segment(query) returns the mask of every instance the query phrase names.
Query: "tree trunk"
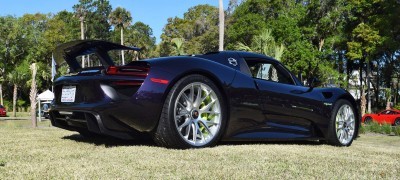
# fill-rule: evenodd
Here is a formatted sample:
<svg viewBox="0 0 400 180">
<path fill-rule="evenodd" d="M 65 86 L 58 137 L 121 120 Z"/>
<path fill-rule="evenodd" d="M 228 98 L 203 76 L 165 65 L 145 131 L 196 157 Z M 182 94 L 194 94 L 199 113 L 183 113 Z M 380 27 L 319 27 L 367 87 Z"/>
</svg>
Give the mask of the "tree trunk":
<svg viewBox="0 0 400 180">
<path fill-rule="evenodd" d="M 36 80 L 36 76 L 37 70 L 36 65 L 37 64 L 33 63 L 30 68 L 31 68 L 32 72 L 32 79 L 30 93 L 31 112 L 31 120 L 33 128 L 36 128 L 37 126 L 36 106 L 37 103 L 36 98 L 37 93 Z M 39 113 L 41 113 L 40 111 Z"/>
<path fill-rule="evenodd" d="M 84 32 L 84 18 L 82 17 L 80 17 L 80 21 L 81 33 L 81 39 L 84 40 L 85 39 Z M 82 57 L 82 68 L 86 67 L 85 66 L 85 59 L 83 55 Z"/>
<path fill-rule="evenodd" d="M 122 60 L 122 65 L 125 65 L 124 56 L 124 50 L 121 50 Z M 123 28 L 121 28 L 121 45 L 124 45 L 123 40 Z"/>
<path fill-rule="evenodd" d="M 319 44 L 319 50 L 321 53 L 322 49 L 322 48 L 324 44 L 324 39 L 322 39 L 324 38 L 320 39 Z"/>
<path fill-rule="evenodd" d="M 223 5 L 223 0 L 219 0 L 219 51 L 223 51 L 224 49 L 224 21 L 225 21 Z"/>
<path fill-rule="evenodd" d="M 364 60 L 362 60 L 364 59 L 360 60 L 359 67 L 359 74 L 360 88 L 359 86 L 360 90 L 359 88 L 360 92 L 360 98 L 361 100 L 361 96 L 363 93 L 363 78 L 362 74 L 363 72 L 363 68 Z"/>
<path fill-rule="evenodd" d="M 380 89 L 379 85 L 380 87 L 379 82 L 379 72 L 380 74 L 379 69 L 379 64 L 378 62 L 377 71 L 376 80 L 376 84 L 375 99 L 375 103 L 376 101 L 375 105 L 376 109 L 379 109 L 379 103 L 380 105 L 379 100 L 379 95 Z"/>
<path fill-rule="evenodd" d="M 370 69 L 370 63 L 368 60 L 367 65 L 367 97 L 368 109 L 368 113 L 371 113 L 371 103 L 370 88 L 370 75 L 371 77 L 370 72 L 371 72 Z"/>
<path fill-rule="evenodd" d="M 366 102 L 365 93 L 363 92 L 361 92 L 361 117 L 364 116 L 366 109 Z"/>
<path fill-rule="evenodd" d="M 3 105 L 4 107 L 3 98 L 2 85 L 1 83 L 0 85 L 0 101 L 1 105 Z"/>
<path fill-rule="evenodd" d="M 397 80 L 397 81 L 394 88 L 395 90 L 394 97 L 393 106 L 396 106 L 398 102 L 398 98 L 399 86 L 399 81 L 400 79 L 398 75 Z"/>
<path fill-rule="evenodd" d="M 17 93 L 18 85 L 16 84 L 14 84 L 13 93 L 13 111 L 12 116 L 15 117 L 16 117 L 16 109 L 17 97 Z"/>
<path fill-rule="evenodd" d="M 350 62 L 348 59 L 346 62 L 346 75 L 347 73 L 346 80 L 347 84 L 346 85 L 346 89 L 349 91 L 350 84 L 349 86 L 350 82 L 349 84 L 350 78 Z"/>
<path fill-rule="evenodd" d="M 386 104 L 386 108 L 384 109 L 388 110 L 392 109 L 392 102 L 391 104 L 390 100 L 387 100 Z"/>
</svg>

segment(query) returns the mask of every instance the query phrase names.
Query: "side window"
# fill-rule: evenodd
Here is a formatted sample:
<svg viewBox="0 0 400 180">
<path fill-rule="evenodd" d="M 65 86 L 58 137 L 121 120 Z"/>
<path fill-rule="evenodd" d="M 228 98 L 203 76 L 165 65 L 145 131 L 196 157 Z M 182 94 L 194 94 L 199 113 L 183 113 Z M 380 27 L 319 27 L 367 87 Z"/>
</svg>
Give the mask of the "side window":
<svg viewBox="0 0 400 180">
<path fill-rule="evenodd" d="M 283 70 L 277 65 L 272 63 L 254 60 L 248 60 L 246 61 L 249 67 L 252 77 L 254 78 L 281 83 L 288 84 L 294 84 L 294 83 L 289 74 Z"/>
</svg>

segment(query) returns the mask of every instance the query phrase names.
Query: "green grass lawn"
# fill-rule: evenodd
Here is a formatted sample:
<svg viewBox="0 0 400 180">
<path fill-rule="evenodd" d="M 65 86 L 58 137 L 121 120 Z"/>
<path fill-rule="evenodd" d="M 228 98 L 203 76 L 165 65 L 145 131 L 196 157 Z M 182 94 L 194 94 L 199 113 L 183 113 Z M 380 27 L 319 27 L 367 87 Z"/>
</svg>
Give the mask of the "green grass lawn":
<svg viewBox="0 0 400 180">
<path fill-rule="evenodd" d="M 349 147 L 343 148 L 304 142 L 282 143 L 277 142 L 238 144 L 239 143 L 229 144 L 225 143 L 212 148 L 183 150 L 174 150 L 157 147 L 151 142 L 123 141 L 112 139 L 86 139 L 74 132 L 65 131 L 50 126 L 49 121 L 39 122 L 39 128 L 31 129 L 29 121 L 0 121 L 0 179 L 119 179 L 131 179 L 135 178 L 146 179 L 150 178 L 159 179 L 259 179 L 287 179 L 291 178 L 302 179 L 398 179 L 400 175 L 400 137 L 374 134 L 364 134 Z"/>
</svg>

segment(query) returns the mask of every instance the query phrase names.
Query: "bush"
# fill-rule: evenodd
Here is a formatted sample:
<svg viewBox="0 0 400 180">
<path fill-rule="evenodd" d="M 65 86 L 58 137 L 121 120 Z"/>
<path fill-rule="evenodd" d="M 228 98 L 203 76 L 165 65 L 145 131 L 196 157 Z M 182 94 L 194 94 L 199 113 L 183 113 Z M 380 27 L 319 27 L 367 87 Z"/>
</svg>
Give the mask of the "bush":
<svg viewBox="0 0 400 180">
<path fill-rule="evenodd" d="M 400 126 L 397 126 L 393 127 L 394 134 L 397 136 L 400 136 Z"/>
<path fill-rule="evenodd" d="M 394 109 L 396 109 L 400 110 L 400 104 L 398 104 L 394 106 Z"/>
<path fill-rule="evenodd" d="M 366 127 L 365 126 L 367 125 L 362 124 L 359 128 L 359 134 L 365 134 L 366 132 Z"/>
<path fill-rule="evenodd" d="M 387 134 L 391 134 L 392 128 L 390 124 L 386 123 L 385 123 L 381 126 L 381 130 L 382 132 L 381 133 Z"/>
<path fill-rule="evenodd" d="M 391 124 L 387 124 L 387 123 L 382 124 L 382 125 L 374 121 L 368 125 L 362 124 L 359 129 L 359 134 L 363 134 L 367 132 L 377 133 L 381 134 L 385 134 L 389 135 L 393 132 L 395 136 L 400 136 L 400 126 L 391 126 Z"/>
<path fill-rule="evenodd" d="M 377 133 L 381 133 L 382 131 L 381 132 L 381 128 L 380 124 L 374 121 L 372 122 L 367 126 L 369 128 L 367 128 L 369 132 Z"/>
<path fill-rule="evenodd" d="M 12 102 L 4 99 L 3 102 L 4 104 L 3 105 L 6 109 L 8 111 L 12 111 Z"/>
</svg>

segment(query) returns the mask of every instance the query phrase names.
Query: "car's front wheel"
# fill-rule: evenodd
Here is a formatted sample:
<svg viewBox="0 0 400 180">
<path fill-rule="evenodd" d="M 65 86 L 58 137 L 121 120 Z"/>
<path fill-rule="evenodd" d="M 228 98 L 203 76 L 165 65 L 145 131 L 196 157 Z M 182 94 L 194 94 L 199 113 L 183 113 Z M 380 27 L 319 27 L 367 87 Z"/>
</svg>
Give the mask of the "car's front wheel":
<svg viewBox="0 0 400 180">
<path fill-rule="evenodd" d="M 396 118 L 394 122 L 394 126 L 400 126 L 400 118 Z"/>
<path fill-rule="evenodd" d="M 206 147 L 215 145 L 221 137 L 223 131 L 226 123 L 225 118 L 225 111 L 226 107 L 225 102 L 221 93 L 215 84 L 207 77 L 200 75 L 190 75 L 181 79 L 174 85 L 166 98 L 158 126 L 154 134 L 154 140 L 159 145 L 171 148 L 189 148 Z"/>
<path fill-rule="evenodd" d="M 354 137 L 355 139 L 355 134 L 358 127 L 356 126 L 357 122 L 355 111 L 354 107 L 353 106 L 349 101 L 342 99 L 336 102 L 333 109 L 328 131 L 328 143 L 329 143 L 336 146 L 349 146 L 352 144 Z"/>
</svg>

